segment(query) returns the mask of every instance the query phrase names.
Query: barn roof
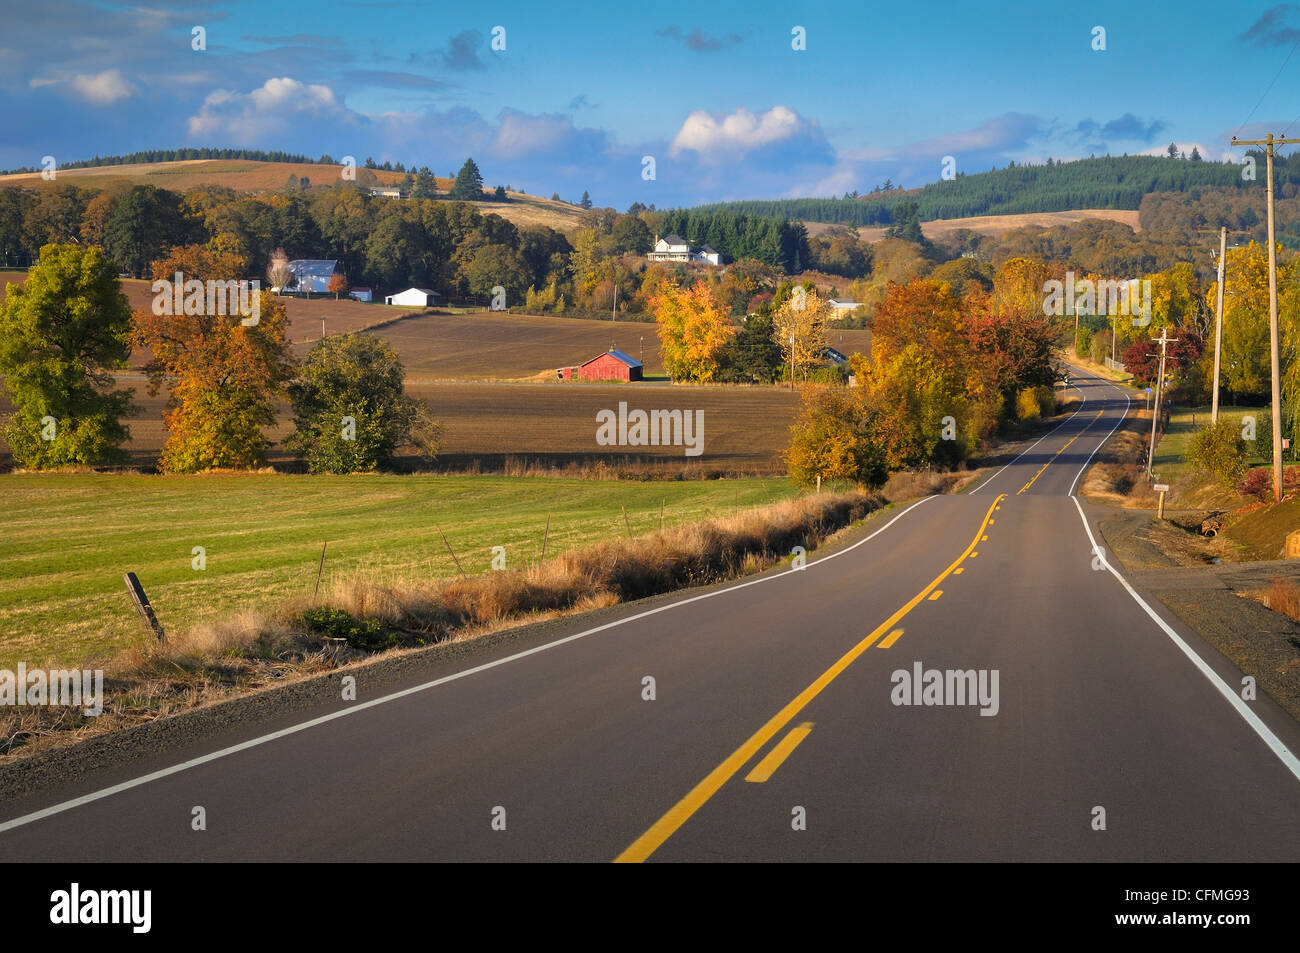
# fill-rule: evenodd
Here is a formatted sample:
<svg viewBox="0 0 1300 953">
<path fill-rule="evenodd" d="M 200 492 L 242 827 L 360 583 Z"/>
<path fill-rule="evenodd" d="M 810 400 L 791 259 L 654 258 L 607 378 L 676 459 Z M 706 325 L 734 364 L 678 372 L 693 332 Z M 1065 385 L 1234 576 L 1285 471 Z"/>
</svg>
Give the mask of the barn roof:
<svg viewBox="0 0 1300 953">
<path fill-rule="evenodd" d="M 337 260 L 293 260 L 288 263 L 289 267 L 298 278 L 311 277 L 330 278 L 336 270 Z"/>
<path fill-rule="evenodd" d="M 581 365 L 584 367 L 607 355 L 612 356 L 630 367 L 638 367 L 642 366 L 640 362 L 621 351 L 614 349 L 609 350 L 609 351 L 595 357 Z"/>
</svg>

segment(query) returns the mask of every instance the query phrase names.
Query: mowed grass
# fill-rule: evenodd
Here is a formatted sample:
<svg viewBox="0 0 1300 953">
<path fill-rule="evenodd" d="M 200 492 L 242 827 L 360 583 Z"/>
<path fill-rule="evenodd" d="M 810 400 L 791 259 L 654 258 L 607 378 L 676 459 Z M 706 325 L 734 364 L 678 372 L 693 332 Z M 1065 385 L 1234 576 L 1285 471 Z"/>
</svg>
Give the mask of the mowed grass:
<svg viewBox="0 0 1300 953">
<path fill-rule="evenodd" d="M 1195 432 L 1209 425 L 1211 418 L 1211 408 L 1207 405 L 1201 407 L 1176 409 L 1171 413 L 1168 427 L 1157 443 L 1152 469 L 1162 483 L 1172 483 L 1180 479 L 1189 469 L 1184 458 L 1191 439 Z M 1232 421 L 1240 430 L 1243 416 L 1253 415 L 1258 419 L 1268 408 L 1234 407 L 1220 404 L 1220 419 Z M 1263 464 L 1265 448 L 1257 443 L 1246 443 L 1250 451 L 1249 462 L 1252 467 Z"/>
<path fill-rule="evenodd" d="M 137 572 L 164 626 L 179 630 L 313 591 L 323 541 L 329 541 L 322 592 L 328 582 L 362 575 L 375 581 L 424 574 L 433 579 L 458 574 L 439 531 L 445 533 L 467 575 L 490 570 L 494 546 L 505 546 L 507 568 L 520 568 L 539 560 L 548 515 L 551 521 L 547 555 L 629 532 L 643 534 L 659 529 L 662 500 L 666 527 L 718 516 L 795 494 L 783 478 L 655 483 L 480 476 L 362 475 L 347 477 L 220 473 L 194 476 L 155 476 L 136 474 L 14 474 L 0 477 L 0 502 L 5 514 L 5 531 L 0 538 L 0 668 L 28 665 L 71 665 L 105 661 L 146 636 L 121 579 L 125 571 Z M 206 570 L 192 569 L 193 548 L 206 550 Z"/>
</svg>

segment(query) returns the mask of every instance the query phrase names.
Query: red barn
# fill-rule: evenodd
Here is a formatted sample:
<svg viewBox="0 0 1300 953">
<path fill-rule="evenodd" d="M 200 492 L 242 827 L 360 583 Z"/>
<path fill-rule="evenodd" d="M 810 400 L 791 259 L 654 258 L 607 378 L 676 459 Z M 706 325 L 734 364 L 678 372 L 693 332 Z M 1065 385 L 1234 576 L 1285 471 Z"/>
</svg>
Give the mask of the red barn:
<svg viewBox="0 0 1300 953">
<path fill-rule="evenodd" d="M 557 376 L 561 379 L 637 381 L 642 380 L 643 365 L 623 352 L 613 349 L 596 357 L 577 367 L 566 367 L 557 369 Z"/>
</svg>

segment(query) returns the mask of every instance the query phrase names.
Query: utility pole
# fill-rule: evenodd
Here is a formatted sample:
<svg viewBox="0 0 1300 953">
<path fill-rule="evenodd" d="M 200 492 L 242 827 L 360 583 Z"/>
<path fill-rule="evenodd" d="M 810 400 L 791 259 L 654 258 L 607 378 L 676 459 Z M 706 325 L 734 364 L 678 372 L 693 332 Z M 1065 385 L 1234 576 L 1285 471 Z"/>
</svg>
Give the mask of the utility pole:
<svg viewBox="0 0 1300 953">
<path fill-rule="evenodd" d="M 1222 321 L 1224 297 L 1224 275 L 1226 251 L 1226 226 L 1221 228 L 1221 238 L 1218 265 L 1216 317 L 1213 372 L 1212 423 L 1218 423 L 1219 407 L 1220 364 L 1222 329 Z"/>
<path fill-rule="evenodd" d="M 794 353 L 795 339 L 795 335 L 792 330 L 789 341 L 790 347 L 790 373 L 791 391 L 795 389 L 794 381 L 795 379 L 795 358 Z"/>
<path fill-rule="evenodd" d="M 1282 425 L 1280 391 L 1280 365 L 1277 308 L 1276 249 L 1274 219 L 1274 187 L 1273 170 L 1274 148 L 1278 145 L 1300 143 L 1300 139 L 1275 138 L 1270 132 L 1264 140 L 1238 140 L 1233 136 L 1232 145 L 1266 145 L 1267 167 L 1267 216 L 1269 271 L 1270 334 L 1272 387 L 1272 438 L 1274 498 L 1276 503 L 1282 500 L 1282 480 L 1281 437 Z"/>
<path fill-rule="evenodd" d="M 613 284 L 612 305 L 612 321 L 616 321 L 617 309 L 617 285 Z"/>
<path fill-rule="evenodd" d="M 1161 329 L 1161 335 L 1159 342 L 1161 346 L 1159 370 L 1153 412 L 1153 422 L 1147 468 L 1148 477 L 1152 475 L 1156 431 L 1158 420 L 1165 368 L 1167 343 L 1176 343 L 1179 339 L 1167 339 L 1167 327 Z"/>
</svg>

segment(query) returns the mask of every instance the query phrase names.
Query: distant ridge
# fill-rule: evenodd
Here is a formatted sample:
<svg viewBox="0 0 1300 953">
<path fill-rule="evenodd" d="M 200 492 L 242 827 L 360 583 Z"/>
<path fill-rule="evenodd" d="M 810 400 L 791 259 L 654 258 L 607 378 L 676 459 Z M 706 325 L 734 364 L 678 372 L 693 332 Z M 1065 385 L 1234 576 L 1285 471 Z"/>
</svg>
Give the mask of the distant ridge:
<svg viewBox="0 0 1300 953">
<path fill-rule="evenodd" d="M 958 175 L 954 179 L 935 182 L 914 190 L 893 190 L 850 197 L 735 201 L 694 206 L 694 213 L 724 212 L 851 226 L 882 226 L 894 223 L 894 209 L 902 202 L 916 202 L 921 221 L 999 215 L 1096 209 L 1138 209 L 1144 196 L 1153 192 L 1187 192 L 1199 187 L 1260 188 L 1264 178 L 1264 156 L 1254 152 L 1258 169 L 1255 181 L 1242 180 L 1243 164 L 1150 156 L 1101 157 L 1038 165 L 1015 165 L 991 171 Z M 1275 158 L 1276 184 L 1300 183 L 1300 152 Z"/>
</svg>

